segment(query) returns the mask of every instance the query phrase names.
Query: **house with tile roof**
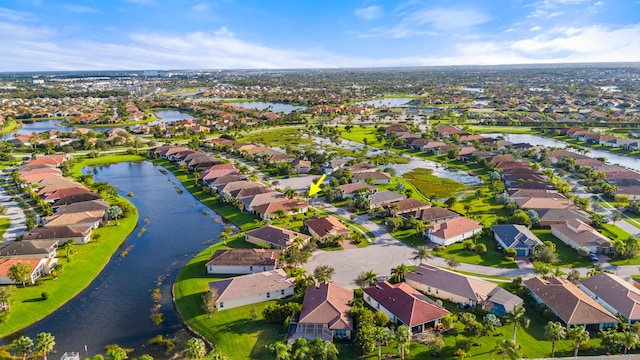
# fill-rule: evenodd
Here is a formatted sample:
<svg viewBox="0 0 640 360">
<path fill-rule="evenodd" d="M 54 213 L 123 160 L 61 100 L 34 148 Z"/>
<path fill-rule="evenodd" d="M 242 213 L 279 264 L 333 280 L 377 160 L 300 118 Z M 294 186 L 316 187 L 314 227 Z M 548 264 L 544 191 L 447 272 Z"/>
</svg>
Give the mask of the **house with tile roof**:
<svg viewBox="0 0 640 360">
<path fill-rule="evenodd" d="M 322 239 L 326 237 L 334 237 L 342 235 L 345 239 L 349 239 L 350 235 L 350 231 L 348 227 L 341 223 L 338 219 L 330 215 L 323 218 L 309 219 L 305 220 L 304 223 L 305 227 L 311 235 L 319 239 Z"/>
<path fill-rule="evenodd" d="M 591 222 L 589 214 L 581 210 L 577 209 L 550 209 L 546 210 L 541 210 L 535 211 L 539 214 L 539 219 L 538 226 L 549 226 L 553 224 L 560 224 L 565 223 L 568 221 L 579 220 L 585 223 L 589 223 Z"/>
<path fill-rule="evenodd" d="M 353 197 L 357 195 L 362 193 L 366 195 L 367 194 L 373 193 L 377 191 L 377 187 L 361 182 L 357 182 L 355 183 L 351 183 L 338 186 L 339 191 L 342 195 L 342 199 L 349 197 Z"/>
<path fill-rule="evenodd" d="M 277 199 L 272 202 L 255 206 L 254 211 L 258 214 L 261 219 L 268 219 L 279 215 L 280 210 L 283 216 L 289 216 L 302 213 L 306 213 L 308 211 L 309 207 L 307 202 L 299 199 L 288 199 L 284 198 L 282 199 Z"/>
<path fill-rule="evenodd" d="M 370 208 L 375 208 L 375 207 L 387 205 L 401 200 L 405 198 L 405 196 L 390 190 L 384 190 L 386 191 L 377 192 L 369 195 L 367 198 L 369 200 L 369 204 Z"/>
<path fill-rule="evenodd" d="M 516 256 L 528 256 L 533 255 L 535 246 L 543 244 L 541 240 L 524 225 L 510 224 L 503 225 L 495 225 L 490 227 L 495 239 L 503 249 L 512 248 L 516 250 Z"/>
<path fill-rule="evenodd" d="M 482 231 L 483 226 L 477 222 L 463 217 L 459 217 L 442 222 L 433 224 L 427 227 L 424 234 L 430 241 L 436 244 L 447 246 L 467 239 Z"/>
<path fill-rule="evenodd" d="M 306 289 L 301 312 L 298 319 L 295 332 L 292 336 L 291 341 L 301 337 L 312 340 L 318 337 L 325 341 L 332 341 L 335 339 L 351 339 L 354 331 L 354 322 L 350 315 L 351 308 L 350 303 L 354 297 L 353 290 L 349 289 L 345 289 L 332 283 L 319 283 L 309 286 Z"/>
<path fill-rule="evenodd" d="M 627 320 L 629 324 L 640 321 L 640 290 L 634 286 L 629 282 L 618 276 L 610 273 L 604 272 L 590 276 L 579 283 L 579 288 L 613 314 L 620 314 Z"/>
<path fill-rule="evenodd" d="M 36 282 L 37 279 L 45 275 L 50 274 L 52 267 L 58 262 L 58 258 L 0 258 L 0 285 L 6 285 L 17 284 L 9 275 L 11 267 L 20 263 L 27 263 L 31 269 L 28 282 L 32 284 Z"/>
<path fill-rule="evenodd" d="M 278 256 L 283 251 L 275 249 L 225 249 L 223 250 L 217 250 L 206 264 L 206 268 L 207 274 L 248 274 L 274 270 L 278 267 Z"/>
<path fill-rule="evenodd" d="M 31 258 L 35 259 L 42 258 L 52 258 L 56 257 L 59 240 L 24 240 L 20 241 L 5 241 L 0 244 L 0 258 Z"/>
<path fill-rule="evenodd" d="M 245 240 L 248 242 L 259 246 L 264 245 L 268 245 L 276 249 L 285 249 L 292 245 L 296 238 L 301 238 L 305 244 L 311 239 L 311 236 L 297 232 L 270 225 L 254 230 L 245 234 Z"/>
<path fill-rule="evenodd" d="M 424 222 L 428 222 L 433 224 L 446 221 L 460 217 L 461 215 L 455 212 L 445 208 L 435 206 L 428 208 L 424 209 L 402 214 L 402 216 L 406 218 L 411 217 L 420 220 Z"/>
<path fill-rule="evenodd" d="M 389 205 L 385 206 L 386 209 L 393 212 L 398 215 L 409 213 L 414 213 L 421 210 L 430 208 L 431 204 L 425 202 L 417 199 L 411 198 L 406 198 L 399 201 Z"/>
<path fill-rule="evenodd" d="M 39 241 L 44 240 L 56 240 L 64 243 L 71 239 L 77 244 L 81 244 L 88 243 L 91 238 L 92 226 L 88 225 L 86 226 L 72 225 L 70 226 L 56 226 L 40 227 L 32 229 L 31 231 L 23 236 L 23 240 L 35 240 Z"/>
<path fill-rule="evenodd" d="M 510 293 L 491 282 L 433 266 L 426 264 L 421 264 L 415 269 L 406 274 L 406 283 L 412 287 L 423 292 L 430 296 L 451 301 L 458 304 L 473 306 L 471 307 L 479 306 L 488 311 L 496 314 L 502 316 L 513 310 L 514 306 L 520 308 L 523 304 L 523 300 L 517 296 Z"/>
<path fill-rule="evenodd" d="M 590 331 L 597 331 L 615 328 L 620 321 L 611 313 L 568 280 L 552 277 L 546 280 L 539 277 L 532 277 L 523 282 L 524 286 L 529 290 L 533 298 L 539 303 L 545 304 L 554 315 L 568 327 L 583 326 Z"/>
<path fill-rule="evenodd" d="M 550 225 L 552 234 L 565 243 L 576 249 L 583 247 L 587 247 L 592 253 L 610 254 L 613 249 L 613 242 L 608 238 L 589 225 L 577 219 L 567 221 L 564 223 L 552 224 Z"/>
<path fill-rule="evenodd" d="M 354 183 L 358 182 L 362 182 L 366 183 L 368 180 L 372 180 L 373 185 L 390 184 L 392 178 L 389 173 L 378 171 L 373 172 L 366 172 L 355 174 L 352 177 L 350 181 Z"/>
<path fill-rule="evenodd" d="M 363 298 L 365 302 L 375 310 L 379 310 L 386 314 L 392 322 L 406 325 L 413 334 L 420 333 L 437 328 L 442 318 L 450 314 L 450 312 L 439 306 L 429 298 L 405 283 L 391 284 L 386 281 L 379 282 L 374 286 L 363 289 Z"/>
<path fill-rule="evenodd" d="M 275 299 L 281 299 L 290 296 L 294 294 L 295 285 L 292 278 L 289 278 L 282 268 L 274 270 L 239 276 L 220 280 L 209 283 L 209 288 L 212 293 L 214 292 L 218 295 L 215 303 L 216 307 L 219 311 L 257 303 Z"/>
</svg>

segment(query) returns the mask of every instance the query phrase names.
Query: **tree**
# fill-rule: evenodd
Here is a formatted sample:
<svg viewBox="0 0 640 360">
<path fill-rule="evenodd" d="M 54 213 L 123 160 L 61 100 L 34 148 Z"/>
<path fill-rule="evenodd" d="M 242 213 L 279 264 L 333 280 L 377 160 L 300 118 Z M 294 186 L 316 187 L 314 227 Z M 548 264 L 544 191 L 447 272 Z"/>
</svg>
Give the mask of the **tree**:
<svg viewBox="0 0 640 360">
<path fill-rule="evenodd" d="M 314 270 L 313 275 L 316 280 L 320 282 L 327 283 L 331 280 L 332 277 L 335 273 L 335 269 L 327 265 L 318 265 Z"/>
<path fill-rule="evenodd" d="M 519 327 L 528 328 L 530 320 L 525 316 L 525 308 L 523 307 L 514 306 L 513 310 L 505 315 L 505 319 L 509 322 L 512 322 L 514 326 L 513 335 L 513 341 L 517 346 L 517 328 Z"/>
<path fill-rule="evenodd" d="M 203 340 L 199 338 L 191 338 L 186 342 L 185 354 L 187 358 L 194 359 L 203 359 L 206 355 L 206 346 Z"/>
<path fill-rule="evenodd" d="M 464 210 L 465 210 L 465 214 L 468 216 L 470 211 L 472 207 L 469 203 L 465 203 L 463 206 Z"/>
<path fill-rule="evenodd" d="M 408 266 L 404 264 L 401 264 L 391 270 L 391 275 L 395 277 L 395 279 L 399 282 L 403 282 L 405 279 L 406 274 L 410 271 L 409 270 Z"/>
<path fill-rule="evenodd" d="M 367 272 L 360 272 L 356 278 L 355 281 L 356 285 L 357 285 L 361 288 L 363 288 L 369 285 L 369 279 L 367 275 Z"/>
<path fill-rule="evenodd" d="M 572 269 L 567 276 L 567 280 L 575 284 L 579 283 L 581 278 L 581 275 L 579 271 L 575 269 Z"/>
<path fill-rule="evenodd" d="M 128 359 L 128 353 L 134 350 L 132 349 L 126 349 L 114 344 L 110 345 L 107 345 L 105 348 L 106 356 L 106 360 L 123 360 Z"/>
<path fill-rule="evenodd" d="M 286 198 L 291 199 L 298 195 L 296 189 L 290 187 L 286 187 L 284 191 L 284 194 Z"/>
<path fill-rule="evenodd" d="M 10 310 L 10 304 L 12 299 L 15 294 L 16 290 L 16 287 L 11 285 L 7 285 L 3 286 L 0 286 L 0 308 L 4 308 L 6 312 Z"/>
<path fill-rule="evenodd" d="M 498 352 L 501 354 L 501 359 L 504 360 L 505 356 L 505 355 L 509 357 L 509 359 L 514 359 L 514 360 L 518 358 L 517 350 L 517 346 L 515 342 L 513 340 L 507 339 L 500 339 L 497 343 Z"/>
<path fill-rule="evenodd" d="M 551 341 L 551 357 L 554 358 L 555 356 L 555 346 L 557 341 L 564 340 L 566 336 L 566 330 L 564 326 L 559 322 L 555 322 L 549 321 L 547 325 L 544 328 L 544 333 L 545 337 Z"/>
<path fill-rule="evenodd" d="M 573 341 L 574 351 L 574 357 L 578 356 L 580 346 L 587 344 L 590 339 L 590 335 L 589 334 L 584 327 L 580 326 L 575 327 L 567 329 L 567 337 Z"/>
<path fill-rule="evenodd" d="M 449 198 L 445 201 L 445 205 L 447 208 L 451 208 L 452 207 L 456 204 L 457 204 L 458 200 L 455 196 Z"/>
<path fill-rule="evenodd" d="M 411 338 L 411 333 L 409 329 L 406 325 L 401 325 L 396 329 L 395 336 L 398 343 L 399 348 L 401 357 L 401 359 L 405 359 L 405 352 L 406 346 L 410 344 Z"/>
<path fill-rule="evenodd" d="M 210 319 L 212 315 L 216 313 L 218 309 L 217 310 L 216 302 L 219 296 L 218 291 L 216 288 L 212 288 L 212 289 L 204 294 L 202 298 L 203 298 L 203 309 Z"/>
<path fill-rule="evenodd" d="M 291 350 L 294 360 L 304 360 L 310 357 L 311 350 L 305 338 L 301 337 L 296 340 L 292 345 L 292 350 Z"/>
<path fill-rule="evenodd" d="M 12 349 L 16 356 L 21 356 L 23 360 L 25 360 L 32 351 L 34 344 L 33 340 L 26 336 L 22 336 L 12 341 Z"/>
<path fill-rule="evenodd" d="M 376 344 L 378 348 L 378 360 L 381 360 L 382 355 L 381 348 L 382 346 L 387 344 L 390 339 L 392 335 L 391 330 L 385 327 L 376 327 L 374 331 L 374 337 Z"/>
<path fill-rule="evenodd" d="M 640 338 L 639 340 L 638 334 L 630 331 L 625 331 L 627 332 L 624 332 L 620 339 L 624 347 L 624 354 L 627 354 L 628 351 L 637 347 L 639 343 Z"/>
<path fill-rule="evenodd" d="M 612 223 L 615 223 L 621 220 L 622 220 L 622 215 L 620 211 L 617 211 L 615 210 L 611 212 L 611 217 Z"/>
<path fill-rule="evenodd" d="M 454 268 L 458 267 L 462 264 L 461 263 L 456 255 L 454 255 L 446 259 L 446 263 L 448 267 Z"/>
<path fill-rule="evenodd" d="M 52 352 L 53 348 L 55 345 L 55 337 L 50 333 L 42 332 L 37 335 L 36 340 L 35 351 L 42 354 L 44 360 L 47 360 L 47 354 Z"/>
<path fill-rule="evenodd" d="M 25 262 L 19 262 L 9 268 L 9 278 L 17 283 L 21 283 L 23 287 L 30 281 L 32 271 L 32 267 L 29 263 Z"/>
<path fill-rule="evenodd" d="M 372 270 L 370 270 L 364 274 L 369 285 L 370 286 L 374 286 L 377 282 L 377 274 Z"/>
<path fill-rule="evenodd" d="M 434 258 L 430 251 L 426 246 L 422 245 L 415 248 L 417 249 L 412 252 L 413 257 L 414 255 L 414 260 L 419 260 L 419 264 L 422 264 L 423 260 L 426 264 L 426 260 Z"/>
<path fill-rule="evenodd" d="M 310 358 L 316 360 L 337 360 L 339 352 L 335 345 L 330 341 L 323 341 L 321 338 L 317 337 L 307 343 L 310 350 Z"/>
<path fill-rule="evenodd" d="M 122 207 L 115 205 L 110 207 L 109 207 L 107 211 L 107 214 L 110 219 L 114 219 L 116 221 L 116 225 L 119 225 L 118 219 L 123 213 Z"/>
<path fill-rule="evenodd" d="M 267 345 L 268 349 L 276 354 L 276 360 L 288 360 L 290 357 L 291 346 L 289 345 L 285 342 L 281 341 L 277 341 L 277 342 Z"/>
</svg>

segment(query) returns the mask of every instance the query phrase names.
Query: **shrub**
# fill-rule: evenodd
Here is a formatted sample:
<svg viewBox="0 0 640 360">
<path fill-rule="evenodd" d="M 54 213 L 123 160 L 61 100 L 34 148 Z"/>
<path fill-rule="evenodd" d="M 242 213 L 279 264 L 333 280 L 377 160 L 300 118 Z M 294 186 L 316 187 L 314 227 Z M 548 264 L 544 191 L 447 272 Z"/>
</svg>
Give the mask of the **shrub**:
<svg viewBox="0 0 640 360">
<path fill-rule="evenodd" d="M 44 292 L 41 293 L 41 296 L 42 300 L 48 300 L 50 296 L 49 292 L 44 291 Z"/>
<path fill-rule="evenodd" d="M 134 193 L 132 192 L 128 192 L 127 195 L 129 197 L 134 197 Z"/>
<path fill-rule="evenodd" d="M 516 261 L 515 260 L 515 258 L 510 256 L 505 256 L 505 261 L 512 262 Z"/>
<path fill-rule="evenodd" d="M 507 248 L 505 249 L 504 250 L 505 258 L 508 257 L 514 258 L 517 254 L 517 251 L 515 249 L 511 248 Z"/>
<path fill-rule="evenodd" d="M 263 315 L 266 321 L 270 323 L 284 324 L 287 318 L 295 315 L 301 312 L 302 305 L 298 303 L 287 303 L 282 305 L 274 304 L 267 306 L 263 311 Z"/>
<path fill-rule="evenodd" d="M 481 255 L 486 253 L 487 252 L 487 248 L 485 244 L 480 243 L 480 244 L 475 245 L 475 247 L 474 249 L 476 253 L 481 254 Z"/>
</svg>

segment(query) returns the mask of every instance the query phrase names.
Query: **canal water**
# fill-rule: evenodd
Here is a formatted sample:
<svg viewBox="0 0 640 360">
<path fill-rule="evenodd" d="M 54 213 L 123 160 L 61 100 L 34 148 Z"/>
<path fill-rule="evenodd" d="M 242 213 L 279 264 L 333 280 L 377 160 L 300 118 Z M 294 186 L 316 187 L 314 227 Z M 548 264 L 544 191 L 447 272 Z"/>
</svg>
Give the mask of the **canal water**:
<svg viewBox="0 0 640 360">
<path fill-rule="evenodd" d="M 306 106 L 300 106 L 283 103 L 266 102 L 256 101 L 251 101 L 247 102 L 232 102 L 228 104 L 231 105 L 250 109 L 265 110 L 271 108 L 270 112 L 288 114 L 294 111 L 299 110 L 303 110 L 307 108 Z"/>
<path fill-rule="evenodd" d="M 104 347 L 110 343 L 137 350 L 132 356 L 151 352 L 142 348 L 148 340 L 161 334 L 168 338 L 184 330 L 173 307 L 171 297 L 171 287 L 180 269 L 196 254 L 217 240 L 217 235 L 222 231 L 223 225 L 219 216 L 203 205 L 186 190 L 171 173 L 163 174 L 161 169 L 148 162 L 137 163 L 123 163 L 84 170 L 94 174 L 95 181 L 106 181 L 119 188 L 121 194 L 133 193 L 131 200 L 139 211 L 138 227 L 128 237 L 99 276 L 80 294 L 50 316 L 5 340 L 9 341 L 16 336 L 25 334 L 33 338 L 40 332 L 51 332 L 56 338 L 56 350 L 59 355 L 67 351 L 79 352 L 84 359 L 86 345 L 89 355 L 104 353 Z M 153 301 L 150 295 L 155 287 L 161 290 L 160 310 L 164 317 L 163 324 L 155 326 L 150 318 Z M 154 359 L 162 359 L 163 353 L 153 352 Z M 125 249 L 129 254 L 120 256 Z M 142 227 L 147 229 L 140 233 Z"/>
</svg>

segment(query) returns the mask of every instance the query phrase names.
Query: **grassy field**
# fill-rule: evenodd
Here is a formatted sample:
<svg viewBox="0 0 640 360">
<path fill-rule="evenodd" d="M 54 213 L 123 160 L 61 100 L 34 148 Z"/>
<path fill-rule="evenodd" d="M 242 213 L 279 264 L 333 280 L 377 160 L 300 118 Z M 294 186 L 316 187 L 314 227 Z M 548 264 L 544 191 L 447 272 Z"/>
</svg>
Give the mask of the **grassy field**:
<svg viewBox="0 0 640 360">
<path fill-rule="evenodd" d="M 13 132 L 19 129 L 20 128 L 18 122 L 15 120 L 7 120 L 0 130 L 0 134 L 8 134 Z"/>
<path fill-rule="evenodd" d="M 418 168 L 404 174 L 403 177 L 417 189 L 424 196 L 429 197 L 434 193 L 437 199 L 453 197 L 459 190 L 463 190 L 466 187 L 462 184 L 447 178 L 443 178 L 433 175 L 433 169 Z"/>
<path fill-rule="evenodd" d="M 448 258 L 455 255 L 463 263 L 473 264 L 492 267 L 505 268 L 518 268 L 517 264 L 514 262 L 504 260 L 504 255 L 495 249 L 496 241 L 492 238 L 483 235 L 477 240 L 477 244 L 484 244 L 488 251 L 482 255 L 477 254 L 477 253 L 464 250 L 462 243 L 454 243 L 438 253 L 439 257 Z"/>
<path fill-rule="evenodd" d="M 23 288 L 19 287 L 13 300 L 11 312 L 9 320 L 0 326 L 0 337 L 10 334 L 35 322 L 50 314 L 72 298 L 86 287 L 100 272 L 123 241 L 136 227 L 138 219 L 137 213 L 127 218 L 119 219 L 120 226 L 110 225 L 99 228 L 92 233 L 101 235 L 101 241 L 76 246 L 77 252 L 69 261 L 60 254 L 60 262 L 64 267 L 58 279 L 53 279 L 49 276 L 45 277 L 42 285 Z M 41 294 L 44 290 L 50 294 L 48 301 L 41 300 Z"/>
<path fill-rule="evenodd" d="M 529 127 L 511 126 L 486 126 L 474 125 L 469 127 L 472 132 L 479 133 L 504 133 L 525 134 L 538 134 L 538 132 Z"/>
</svg>

